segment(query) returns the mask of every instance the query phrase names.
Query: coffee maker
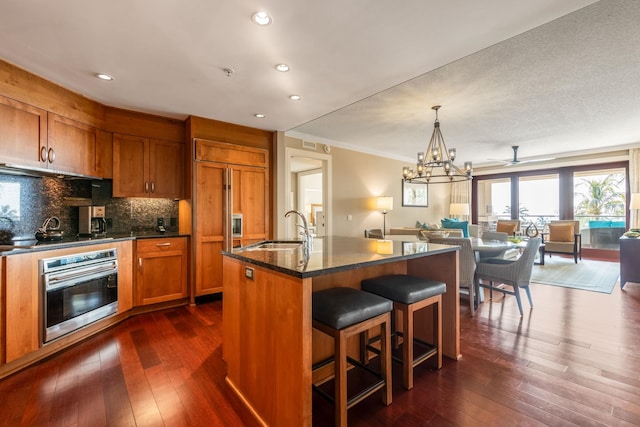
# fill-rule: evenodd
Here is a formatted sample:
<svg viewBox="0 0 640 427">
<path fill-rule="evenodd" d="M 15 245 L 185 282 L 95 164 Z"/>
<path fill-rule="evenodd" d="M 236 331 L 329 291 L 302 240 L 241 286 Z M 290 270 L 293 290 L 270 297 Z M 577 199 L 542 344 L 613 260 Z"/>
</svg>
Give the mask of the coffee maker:
<svg viewBox="0 0 640 427">
<path fill-rule="evenodd" d="M 105 206 L 81 206 L 79 209 L 79 236 L 97 238 L 102 237 L 106 237 L 106 229 Z"/>
</svg>

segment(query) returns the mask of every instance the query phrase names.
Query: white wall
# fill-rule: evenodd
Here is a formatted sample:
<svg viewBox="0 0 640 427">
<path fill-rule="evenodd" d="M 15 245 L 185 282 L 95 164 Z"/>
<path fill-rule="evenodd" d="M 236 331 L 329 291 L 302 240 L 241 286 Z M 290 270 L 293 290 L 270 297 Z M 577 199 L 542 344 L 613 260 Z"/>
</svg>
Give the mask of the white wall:
<svg viewBox="0 0 640 427">
<path fill-rule="evenodd" d="M 393 196 L 393 210 L 386 215 L 387 233 L 390 227 L 414 226 L 416 222 L 439 222 L 448 212 L 450 190 L 448 184 L 429 184 L 429 207 L 402 207 L 402 166 L 411 166 L 404 162 L 339 148 L 332 148 L 334 177 L 333 182 L 333 213 L 334 235 L 361 237 L 365 228 L 383 228 L 383 215 L 375 209 L 375 196 Z M 351 222 L 347 218 L 348 214 L 352 216 Z"/>
<path fill-rule="evenodd" d="M 333 171 L 332 184 L 333 215 L 330 219 L 333 225 L 332 235 L 362 237 L 365 228 L 383 228 L 383 215 L 374 207 L 375 197 L 383 195 L 392 196 L 394 200 L 394 209 L 386 215 L 387 232 L 390 227 L 414 226 L 416 222 L 439 222 L 441 218 L 448 216 L 449 198 L 450 193 L 449 184 L 429 184 L 429 207 L 402 207 L 402 166 L 413 166 L 404 162 L 336 147 L 331 147 L 330 153 Z M 302 148 L 302 141 L 296 138 L 286 137 L 286 147 Z M 318 152 L 322 149 L 323 144 L 318 144 Z M 282 191 L 282 186 L 278 185 L 277 191 Z M 348 220 L 348 214 L 352 219 Z"/>
</svg>

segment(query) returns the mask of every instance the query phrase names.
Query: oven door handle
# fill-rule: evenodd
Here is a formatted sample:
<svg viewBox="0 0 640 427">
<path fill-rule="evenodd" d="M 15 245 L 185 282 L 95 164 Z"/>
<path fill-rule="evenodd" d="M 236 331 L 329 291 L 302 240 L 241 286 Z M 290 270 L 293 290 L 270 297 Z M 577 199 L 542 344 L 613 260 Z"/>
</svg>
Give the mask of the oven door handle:
<svg viewBox="0 0 640 427">
<path fill-rule="evenodd" d="M 118 269 L 117 261 L 114 260 L 108 263 L 76 268 L 71 269 L 65 272 L 57 272 L 53 274 L 44 274 L 46 290 L 49 291 L 68 286 L 71 284 L 78 283 L 80 279 L 86 281 L 116 273 L 117 273 Z"/>
</svg>

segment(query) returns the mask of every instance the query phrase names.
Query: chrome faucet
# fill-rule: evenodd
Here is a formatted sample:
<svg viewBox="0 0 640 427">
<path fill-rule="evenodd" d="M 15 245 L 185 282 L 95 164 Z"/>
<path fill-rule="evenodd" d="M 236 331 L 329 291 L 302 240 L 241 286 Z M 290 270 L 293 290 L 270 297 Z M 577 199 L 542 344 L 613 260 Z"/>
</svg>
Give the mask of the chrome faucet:
<svg viewBox="0 0 640 427">
<path fill-rule="evenodd" d="M 298 228 L 299 227 L 304 230 L 300 234 L 304 236 L 304 244 L 306 248 L 310 250 L 313 244 L 313 237 L 309 230 L 308 223 L 304 215 L 300 211 L 296 210 L 291 210 L 285 213 L 285 218 L 289 217 L 291 213 L 297 214 L 302 220 L 303 226 L 296 224 Z"/>
</svg>

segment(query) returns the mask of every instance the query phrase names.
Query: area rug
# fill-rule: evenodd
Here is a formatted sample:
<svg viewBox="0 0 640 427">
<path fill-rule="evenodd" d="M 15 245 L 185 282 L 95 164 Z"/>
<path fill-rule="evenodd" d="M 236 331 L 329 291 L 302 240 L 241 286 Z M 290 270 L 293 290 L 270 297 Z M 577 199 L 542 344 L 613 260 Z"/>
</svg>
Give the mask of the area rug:
<svg viewBox="0 0 640 427">
<path fill-rule="evenodd" d="M 545 256 L 545 265 L 534 265 L 531 281 L 537 283 L 585 290 L 604 293 L 611 293 L 619 277 L 619 263 L 589 260 L 581 260 L 576 264 L 572 258 L 566 258 L 554 256 L 550 258 Z"/>
</svg>

